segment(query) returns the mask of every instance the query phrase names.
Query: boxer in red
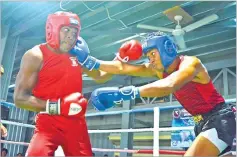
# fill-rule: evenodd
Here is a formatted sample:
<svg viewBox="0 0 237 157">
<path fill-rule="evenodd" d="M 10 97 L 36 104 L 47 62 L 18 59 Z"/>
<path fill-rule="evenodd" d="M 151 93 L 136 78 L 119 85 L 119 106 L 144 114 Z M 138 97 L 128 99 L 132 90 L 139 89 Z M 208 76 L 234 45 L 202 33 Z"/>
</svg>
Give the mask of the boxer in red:
<svg viewBox="0 0 237 157">
<path fill-rule="evenodd" d="M 112 75 L 110 75 L 98 70 L 90 71 L 82 68 L 76 59 L 76 58 L 69 55 L 68 51 L 74 47 L 78 37 L 81 41 L 80 50 L 89 53 L 88 47 L 86 43 L 79 35 L 81 26 L 79 17 L 75 14 L 67 12 L 57 12 L 48 16 L 46 24 L 46 43 L 35 46 L 24 54 L 21 63 L 20 70 L 17 76 L 14 97 L 14 101 L 17 107 L 23 108 L 31 111 L 40 112 L 36 117 L 36 128 L 25 156 L 53 156 L 55 151 L 59 145 L 62 146 L 65 156 L 92 156 L 92 151 L 85 117 L 85 113 L 87 108 L 87 101 L 82 94 L 82 75 L 83 71 L 93 78 L 98 82 L 102 82 L 110 79 Z"/>
</svg>

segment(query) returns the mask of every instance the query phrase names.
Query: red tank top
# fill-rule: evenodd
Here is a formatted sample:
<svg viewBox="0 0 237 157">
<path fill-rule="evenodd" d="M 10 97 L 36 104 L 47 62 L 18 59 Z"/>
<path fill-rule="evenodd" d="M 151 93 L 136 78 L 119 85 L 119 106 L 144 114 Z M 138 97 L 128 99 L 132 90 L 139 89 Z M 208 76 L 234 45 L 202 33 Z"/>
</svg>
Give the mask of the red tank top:
<svg viewBox="0 0 237 157">
<path fill-rule="evenodd" d="M 49 50 L 46 46 L 46 44 L 43 44 L 39 46 L 43 55 L 43 64 L 42 68 L 39 73 L 38 78 L 37 84 L 33 90 L 33 95 L 39 98 L 44 100 L 51 99 L 58 99 L 75 92 L 81 92 L 82 90 L 82 71 L 81 67 L 77 61 L 75 57 L 71 57 L 67 54 L 57 54 Z"/>
<path fill-rule="evenodd" d="M 174 93 L 174 95 L 179 102 L 190 114 L 194 115 L 206 113 L 213 109 L 215 106 L 225 101 L 223 97 L 218 93 L 211 80 L 210 81 L 210 82 L 206 84 L 202 84 L 194 82 L 190 82 L 185 85 Z M 169 76 L 168 75 L 166 72 L 162 75 L 165 77 Z M 180 56 L 181 61 L 180 64 L 183 60 L 183 56 Z M 179 64 L 177 68 L 178 70 L 179 68 Z"/>
<path fill-rule="evenodd" d="M 62 98 L 72 93 L 77 92 L 82 92 L 82 69 L 75 57 L 72 57 L 67 54 L 57 54 L 51 51 L 47 48 L 46 44 L 41 44 L 39 47 L 43 55 L 43 65 L 38 75 L 38 80 L 36 85 L 33 91 L 33 95 L 38 98 L 45 100 L 50 99 L 49 100 Z M 36 130 L 40 128 L 44 128 L 48 125 L 52 124 L 59 128 L 63 129 L 67 129 L 69 125 L 71 126 L 76 124 L 80 119 L 72 117 L 71 118 L 59 115 L 38 114 L 35 119 L 36 121 L 36 126 L 37 126 Z"/>
</svg>

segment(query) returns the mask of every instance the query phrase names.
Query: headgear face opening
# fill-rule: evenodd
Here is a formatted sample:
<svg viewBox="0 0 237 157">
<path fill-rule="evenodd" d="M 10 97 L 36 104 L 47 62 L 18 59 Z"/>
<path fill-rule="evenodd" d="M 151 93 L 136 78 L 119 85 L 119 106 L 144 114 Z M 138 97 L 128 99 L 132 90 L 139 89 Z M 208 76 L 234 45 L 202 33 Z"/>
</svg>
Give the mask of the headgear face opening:
<svg viewBox="0 0 237 157">
<path fill-rule="evenodd" d="M 80 20 L 78 16 L 78 15 L 75 14 L 70 12 L 64 12 L 60 11 L 53 14 L 50 14 L 47 19 L 46 24 L 46 41 L 52 48 L 57 49 L 60 47 L 60 29 L 64 26 L 68 26 L 72 27 L 77 28 L 77 36 L 79 36 L 79 34 L 81 27 Z M 75 40 L 75 42 L 74 45 L 76 42 Z"/>
<path fill-rule="evenodd" d="M 172 64 L 175 59 L 177 55 L 177 49 L 175 44 L 169 37 L 165 35 L 161 36 L 153 35 L 155 36 L 151 36 L 143 42 L 142 46 L 143 50 L 143 54 L 145 54 L 145 55 L 152 49 L 156 48 L 159 52 L 162 64 L 166 70 L 168 68 L 170 64 Z"/>
</svg>

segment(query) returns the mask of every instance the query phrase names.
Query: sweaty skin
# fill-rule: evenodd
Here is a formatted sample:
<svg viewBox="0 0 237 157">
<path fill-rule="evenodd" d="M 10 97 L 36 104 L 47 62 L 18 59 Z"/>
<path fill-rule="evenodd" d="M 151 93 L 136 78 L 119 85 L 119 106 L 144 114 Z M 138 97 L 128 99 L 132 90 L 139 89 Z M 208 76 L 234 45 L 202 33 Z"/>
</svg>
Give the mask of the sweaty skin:
<svg viewBox="0 0 237 157">
<path fill-rule="evenodd" d="M 31 94 L 32 91 L 36 84 L 38 76 L 38 74 L 41 68 L 43 58 L 42 53 L 37 53 L 41 51 L 40 50 L 39 47 L 35 47 L 25 53 L 22 59 L 20 69 L 18 74 L 16 78 L 15 88 L 14 95 L 14 101 L 16 106 L 22 108 L 32 111 L 38 112 L 41 111 L 45 111 L 46 103 L 46 101 L 37 98 L 32 95 Z"/>
<path fill-rule="evenodd" d="M 197 136 L 195 140 L 193 142 L 191 146 L 186 152 L 184 156 L 216 156 L 220 153 L 218 148 L 210 141 L 206 138 L 202 136 Z"/>
<path fill-rule="evenodd" d="M 19 72 L 16 79 L 14 97 L 15 106 L 25 109 L 36 112 L 45 111 L 46 107 L 46 101 L 37 98 L 31 94 L 33 89 L 35 86 L 37 82 L 38 76 L 38 74 L 42 67 L 43 57 L 42 53 L 39 47 L 40 46 L 35 46 L 35 47 L 27 51 L 23 56 L 21 63 Z M 47 46 L 50 50 L 58 54 L 63 54 L 68 52 L 74 45 L 72 45 L 76 42 L 77 38 L 75 34 L 76 34 L 76 28 L 75 28 L 67 26 L 61 28 L 60 33 L 60 48 L 56 50 L 52 48 L 48 45 Z M 85 70 L 84 71 L 87 75 L 91 77 L 98 83 L 103 83 L 111 79 L 113 74 L 109 74 L 101 71 L 95 70 L 91 71 Z"/>
</svg>

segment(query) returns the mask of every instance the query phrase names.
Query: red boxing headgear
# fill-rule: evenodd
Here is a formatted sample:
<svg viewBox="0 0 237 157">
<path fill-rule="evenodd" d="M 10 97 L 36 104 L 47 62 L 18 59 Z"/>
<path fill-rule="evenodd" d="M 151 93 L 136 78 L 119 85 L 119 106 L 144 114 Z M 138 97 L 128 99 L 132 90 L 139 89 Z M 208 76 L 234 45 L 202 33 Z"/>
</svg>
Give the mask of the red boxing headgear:
<svg viewBox="0 0 237 157">
<path fill-rule="evenodd" d="M 69 26 L 74 27 L 78 29 L 77 36 L 79 36 L 80 28 L 81 30 L 80 20 L 77 14 L 76 14 L 69 12 L 58 11 L 58 12 L 49 15 L 46 22 L 46 41 L 52 48 L 57 49 L 60 47 L 60 43 L 59 39 L 60 33 L 59 35 L 60 29 L 64 26 Z"/>
</svg>

